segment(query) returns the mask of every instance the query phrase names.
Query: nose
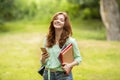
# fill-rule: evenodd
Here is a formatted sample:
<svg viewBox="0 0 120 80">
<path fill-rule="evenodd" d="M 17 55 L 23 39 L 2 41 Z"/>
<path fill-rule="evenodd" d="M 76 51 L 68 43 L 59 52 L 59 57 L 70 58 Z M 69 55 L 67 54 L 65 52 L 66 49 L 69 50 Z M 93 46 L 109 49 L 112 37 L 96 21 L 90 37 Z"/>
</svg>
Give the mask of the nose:
<svg viewBox="0 0 120 80">
<path fill-rule="evenodd" d="M 56 23 L 60 23 L 60 20 L 57 20 Z"/>
</svg>

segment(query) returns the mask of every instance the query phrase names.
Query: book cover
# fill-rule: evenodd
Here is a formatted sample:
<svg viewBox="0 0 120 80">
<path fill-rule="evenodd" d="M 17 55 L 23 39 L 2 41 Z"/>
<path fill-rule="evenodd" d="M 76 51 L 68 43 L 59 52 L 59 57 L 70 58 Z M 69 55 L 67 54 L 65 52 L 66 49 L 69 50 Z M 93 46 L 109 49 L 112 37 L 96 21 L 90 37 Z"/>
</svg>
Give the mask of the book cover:
<svg viewBox="0 0 120 80">
<path fill-rule="evenodd" d="M 60 53 L 59 58 L 62 65 L 65 63 L 70 63 L 74 61 L 73 48 L 72 44 L 70 44 L 64 48 Z M 66 74 L 70 74 L 68 73 L 72 70 L 68 71 L 66 71 Z M 72 68 L 71 67 L 71 69 L 72 69 Z"/>
</svg>

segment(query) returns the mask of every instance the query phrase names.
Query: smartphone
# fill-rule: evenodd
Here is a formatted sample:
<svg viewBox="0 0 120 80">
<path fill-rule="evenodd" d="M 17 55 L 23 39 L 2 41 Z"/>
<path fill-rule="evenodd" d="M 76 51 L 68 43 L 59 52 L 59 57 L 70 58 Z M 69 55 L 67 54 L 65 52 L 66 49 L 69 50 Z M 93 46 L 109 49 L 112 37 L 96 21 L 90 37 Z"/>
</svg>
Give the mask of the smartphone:
<svg viewBox="0 0 120 80">
<path fill-rule="evenodd" d="M 40 48 L 43 53 L 47 53 L 47 52 L 46 48 Z"/>
</svg>

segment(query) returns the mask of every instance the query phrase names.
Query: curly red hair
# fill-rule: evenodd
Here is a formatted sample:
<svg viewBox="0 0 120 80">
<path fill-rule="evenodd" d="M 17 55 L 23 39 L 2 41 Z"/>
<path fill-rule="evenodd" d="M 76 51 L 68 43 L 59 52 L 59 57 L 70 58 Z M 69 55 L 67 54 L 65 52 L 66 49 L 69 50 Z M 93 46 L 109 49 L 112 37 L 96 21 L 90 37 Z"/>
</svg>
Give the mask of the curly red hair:
<svg viewBox="0 0 120 80">
<path fill-rule="evenodd" d="M 60 37 L 59 44 L 59 46 L 61 49 L 64 44 L 65 44 L 66 40 L 70 37 L 68 36 L 72 36 L 72 32 L 71 25 L 69 19 L 69 18 L 66 12 L 57 12 L 53 17 L 51 23 L 49 27 L 49 31 L 47 37 L 47 45 L 46 46 L 50 48 L 51 47 L 56 43 L 55 38 L 55 29 L 53 25 L 53 21 L 55 20 L 58 15 L 62 14 L 65 18 L 65 22 L 63 27 L 63 31 Z"/>
</svg>

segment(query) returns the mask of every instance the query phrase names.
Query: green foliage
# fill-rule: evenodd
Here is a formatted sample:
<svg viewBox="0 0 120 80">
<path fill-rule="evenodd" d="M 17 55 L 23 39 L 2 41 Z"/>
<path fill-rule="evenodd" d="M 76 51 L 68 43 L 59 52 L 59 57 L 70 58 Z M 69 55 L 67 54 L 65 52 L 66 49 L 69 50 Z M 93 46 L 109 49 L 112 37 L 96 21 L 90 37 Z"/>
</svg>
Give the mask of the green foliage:
<svg viewBox="0 0 120 80">
<path fill-rule="evenodd" d="M 66 0 L 69 2 L 74 4 L 79 5 L 79 10 L 78 10 L 81 16 L 79 16 L 83 19 L 100 19 L 99 6 L 99 0 Z M 76 11 L 76 13 L 77 13 L 77 12 Z"/>
<path fill-rule="evenodd" d="M 87 7 L 85 8 L 81 11 L 81 18 L 84 19 L 100 19 L 100 15 L 97 8 L 93 8 L 93 9 Z"/>
<path fill-rule="evenodd" d="M 24 4 L 24 2 L 20 0 L 15 0 L 17 1 L 13 0 L 1 0 L 0 3 L 0 12 L 1 10 L 0 16 L 0 20 L 1 22 L 6 21 L 16 20 L 20 19 L 24 19 L 25 17 L 29 18 L 34 16 L 35 15 L 37 11 L 36 12 L 37 6 L 35 2 L 30 2 L 30 3 L 29 5 L 26 1 Z"/>
<path fill-rule="evenodd" d="M 0 12 L 1 10 L 0 17 L 0 24 L 3 24 L 8 21 L 9 21 L 26 20 L 31 21 L 35 23 L 45 23 L 50 22 L 51 18 L 53 15 L 55 13 L 59 11 L 66 11 L 69 15 L 72 20 L 73 20 L 77 18 L 80 19 L 78 18 L 85 19 L 97 19 L 95 18 L 99 19 L 100 18 L 99 13 L 98 5 L 98 1 L 94 0 L 96 1 L 90 0 L 69 0 L 72 1 L 76 1 L 74 2 L 68 2 L 68 0 L 51 0 L 53 1 L 49 0 L 28 0 L 30 1 L 26 0 L 1 0 L 0 3 Z M 1 27 L 0 27 L 2 32 L 2 29 L 4 32 L 4 29 L 3 28 L 7 29 L 5 27 Z M 74 3 L 76 4 L 73 4 Z"/>
<path fill-rule="evenodd" d="M 71 18 L 73 18 L 77 17 L 81 15 L 82 16 L 81 14 L 88 16 L 88 17 L 92 15 L 93 17 L 94 11 L 94 10 L 92 10 L 94 7 L 98 7 L 99 5 L 98 6 L 98 1 L 94 0 L 96 1 L 90 0 L 76 0 L 75 1 L 76 2 L 68 3 L 75 0 L 71 0 L 68 2 L 66 1 L 68 0 L 53 0 L 54 1 L 48 0 L 41 1 L 35 0 L 28 0 L 30 1 L 24 0 L 9 0 L 3 1 L 5 0 L 1 1 L 0 5 L 1 3 L 0 9 L 1 11 L 0 16 L 2 20 L 14 20 L 27 18 L 30 19 L 34 18 L 38 18 L 44 21 L 44 19 L 47 20 L 56 12 L 59 11 L 64 11 L 68 12 Z M 85 13 L 86 12 L 86 8 L 91 8 L 89 9 L 91 13 L 89 15 Z M 74 4 L 72 3 L 77 3 L 77 2 L 79 3 L 80 1 L 80 4 Z M 96 12 L 98 8 L 96 9 L 95 9 L 95 13 Z M 96 14 L 98 14 L 97 12 Z M 10 3 L 12 4 L 9 4 Z M 85 8 L 85 11 L 84 10 Z"/>
<path fill-rule="evenodd" d="M 13 19 L 13 13 L 12 13 L 14 10 L 15 9 L 14 0 L 0 0 L 0 21 L 2 21 L 2 22 L 6 20 L 9 20 Z"/>
<path fill-rule="evenodd" d="M 26 2 L 22 2 L 24 1 L 17 0 L 16 2 L 15 0 L 15 5 L 17 9 L 15 10 L 17 11 L 14 11 L 15 16 L 14 14 L 16 20 L 17 19 L 21 19 L 28 18 L 29 19 L 33 17 L 33 15 L 34 17 L 37 11 L 37 6 L 35 2 L 30 2 L 29 4 Z"/>
<path fill-rule="evenodd" d="M 92 12 L 91 12 L 90 8 L 86 8 L 82 11 L 81 15 L 82 14 L 81 18 L 82 16 L 82 19 L 89 19 L 93 16 L 91 16 Z"/>
<path fill-rule="evenodd" d="M 117 1 L 119 8 L 119 12 L 120 10 L 120 0 L 117 0 Z"/>
</svg>

